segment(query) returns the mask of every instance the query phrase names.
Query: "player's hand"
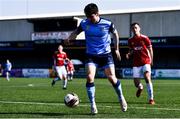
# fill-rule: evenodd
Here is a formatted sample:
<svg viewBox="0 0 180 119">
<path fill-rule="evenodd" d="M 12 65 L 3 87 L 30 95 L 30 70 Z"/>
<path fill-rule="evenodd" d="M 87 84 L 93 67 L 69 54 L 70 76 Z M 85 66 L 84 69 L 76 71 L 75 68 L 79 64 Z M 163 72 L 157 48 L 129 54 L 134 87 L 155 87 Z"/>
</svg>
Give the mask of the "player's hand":
<svg viewBox="0 0 180 119">
<path fill-rule="evenodd" d="M 153 60 L 151 63 L 151 66 L 153 66 Z"/>
<path fill-rule="evenodd" d="M 130 53 L 127 53 L 126 55 L 126 59 L 129 59 L 130 57 Z"/>
<path fill-rule="evenodd" d="M 119 61 L 121 61 L 121 56 L 119 50 L 115 50 L 116 56 Z"/>
</svg>

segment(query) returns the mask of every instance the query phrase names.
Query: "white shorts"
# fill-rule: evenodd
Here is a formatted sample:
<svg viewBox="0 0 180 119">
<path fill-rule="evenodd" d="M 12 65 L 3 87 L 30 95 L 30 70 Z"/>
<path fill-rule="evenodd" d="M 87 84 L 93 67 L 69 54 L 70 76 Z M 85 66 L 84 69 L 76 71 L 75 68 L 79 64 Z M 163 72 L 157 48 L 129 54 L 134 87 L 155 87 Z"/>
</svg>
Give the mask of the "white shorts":
<svg viewBox="0 0 180 119">
<path fill-rule="evenodd" d="M 144 73 L 147 72 L 149 72 L 151 75 L 151 68 L 150 64 L 145 64 L 144 66 L 134 67 L 133 68 L 133 78 L 143 78 L 144 77 Z"/>
<path fill-rule="evenodd" d="M 62 78 L 67 76 L 67 72 L 65 66 L 56 66 L 55 68 L 58 75 L 61 79 L 62 79 Z"/>
</svg>

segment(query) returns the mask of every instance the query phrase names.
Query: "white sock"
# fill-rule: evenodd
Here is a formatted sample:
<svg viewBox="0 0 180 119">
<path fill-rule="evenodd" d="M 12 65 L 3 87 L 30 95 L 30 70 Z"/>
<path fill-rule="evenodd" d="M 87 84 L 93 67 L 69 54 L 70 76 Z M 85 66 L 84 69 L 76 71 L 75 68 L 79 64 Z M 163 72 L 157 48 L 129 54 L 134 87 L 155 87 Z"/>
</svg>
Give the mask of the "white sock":
<svg viewBox="0 0 180 119">
<path fill-rule="evenodd" d="M 143 89 L 143 87 L 142 83 L 139 83 L 138 87 L 139 89 Z"/>
<path fill-rule="evenodd" d="M 124 98 L 121 85 L 120 80 L 117 80 L 117 83 L 113 86 L 118 96 L 119 100 L 119 101 L 123 99 L 124 99 Z"/>
<path fill-rule="evenodd" d="M 147 91 L 149 100 L 152 99 L 152 101 L 154 97 L 153 96 L 153 88 L 152 83 L 148 83 L 146 84 L 147 86 Z"/>
<path fill-rule="evenodd" d="M 10 80 L 8 74 L 6 77 L 7 81 L 9 81 Z"/>
<path fill-rule="evenodd" d="M 63 80 L 63 87 L 66 88 L 67 86 L 67 79 L 65 80 Z"/>
<path fill-rule="evenodd" d="M 90 103 L 91 103 L 91 107 L 96 106 L 95 99 L 95 87 L 94 83 L 88 83 L 87 81 L 86 86 L 86 88 L 89 99 Z"/>
<path fill-rule="evenodd" d="M 6 81 L 10 81 L 9 77 L 5 78 L 8 80 Z"/>
</svg>

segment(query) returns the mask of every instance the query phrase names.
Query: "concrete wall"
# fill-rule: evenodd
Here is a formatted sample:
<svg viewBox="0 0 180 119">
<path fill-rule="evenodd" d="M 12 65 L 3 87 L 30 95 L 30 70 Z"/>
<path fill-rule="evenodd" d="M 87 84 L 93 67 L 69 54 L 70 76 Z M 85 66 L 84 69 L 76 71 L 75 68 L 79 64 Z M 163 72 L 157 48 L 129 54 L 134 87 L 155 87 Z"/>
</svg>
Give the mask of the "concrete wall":
<svg viewBox="0 0 180 119">
<path fill-rule="evenodd" d="M 173 12 L 163 12 L 147 13 L 143 13 L 133 14 L 132 17 L 132 22 L 134 22 L 135 21 L 140 23 L 142 28 L 142 33 L 147 34 L 149 36 L 158 36 L 156 37 L 163 36 L 180 36 L 180 11 L 175 11 Z"/>
<path fill-rule="evenodd" d="M 180 11 L 171 11 L 167 12 L 155 12 L 143 13 L 123 14 L 103 15 L 101 16 L 103 17 L 111 20 L 115 25 L 119 33 L 121 38 L 129 38 L 131 34 L 129 29 L 130 25 L 132 22 L 136 22 L 140 23 L 141 27 L 142 33 L 149 36 L 150 37 L 154 37 L 173 36 L 180 36 Z M 28 22 L 27 20 L 14 20 L 10 21 L 0 21 L 0 41 L 30 41 L 31 39 L 31 34 L 33 31 L 33 24 Z"/>
<path fill-rule="evenodd" d="M 28 22 L 26 21 L 28 20 L 14 20 L 10 21 L 0 21 L 0 41 L 27 41 L 31 40 L 31 34 L 33 31 L 33 24 L 32 24 Z"/>
<path fill-rule="evenodd" d="M 130 25 L 132 22 L 136 22 L 140 23 L 141 27 L 141 31 L 142 33 L 148 35 L 149 37 L 153 37 L 172 36 L 180 36 L 180 11 L 173 11 L 169 12 L 160 12 L 142 13 L 125 14 L 115 15 L 107 15 L 101 16 L 112 20 L 114 24 L 115 24 L 118 31 L 121 36 L 122 37 L 127 38 L 125 37 L 130 37 L 130 28 L 129 30 Z"/>
<path fill-rule="evenodd" d="M 129 37 L 129 30 L 130 18 L 130 14 L 123 14 L 119 15 L 106 15 L 101 17 L 105 18 L 110 19 L 114 24 L 121 38 L 122 37 Z"/>
</svg>

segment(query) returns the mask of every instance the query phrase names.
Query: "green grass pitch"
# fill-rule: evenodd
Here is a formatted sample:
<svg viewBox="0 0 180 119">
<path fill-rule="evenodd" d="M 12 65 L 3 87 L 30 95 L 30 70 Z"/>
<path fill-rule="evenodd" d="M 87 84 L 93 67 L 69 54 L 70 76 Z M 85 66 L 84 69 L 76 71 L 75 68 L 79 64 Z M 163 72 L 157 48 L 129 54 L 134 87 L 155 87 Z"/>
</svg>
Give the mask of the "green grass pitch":
<svg viewBox="0 0 180 119">
<path fill-rule="evenodd" d="M 180 80 L 153 80 L 155 100 L 157 104 L 153 105 L 146 104 L 148 103 L 145 83 L 142 79 L 144 86 L 143 94 L 138 98 L 135 96 L 136 90 L 133 83 L 133 80 L 121 80 L 124 95 L 128 103 L 128 108 L 127 112 L 122 112 L 119 105 L 116 93 L 110 83 L 105 79 L 95 79 L 96 93 L 96 99 L 98 111 L 99 113 L 96 115 L 90 115 L 90 109 L 89 102 L 87 97 L 85 85 L 86 81 L 85 79 L 75 79 L 69 83 L 68 81 L 68 86 L 67 90 L 62 90 L 62 81 L 58 81 L 54 87 L 51 87 L 51 78 L 11 78 L 10 83 L 1 77 L 0 80 L 0 118 L 180 118 Z M 81 101 L 78 107 L 74 108 L 69 108 L 64 105 L 64 96 L 71 92 L 75 92 L 79 97 Z"/>
</svg>

